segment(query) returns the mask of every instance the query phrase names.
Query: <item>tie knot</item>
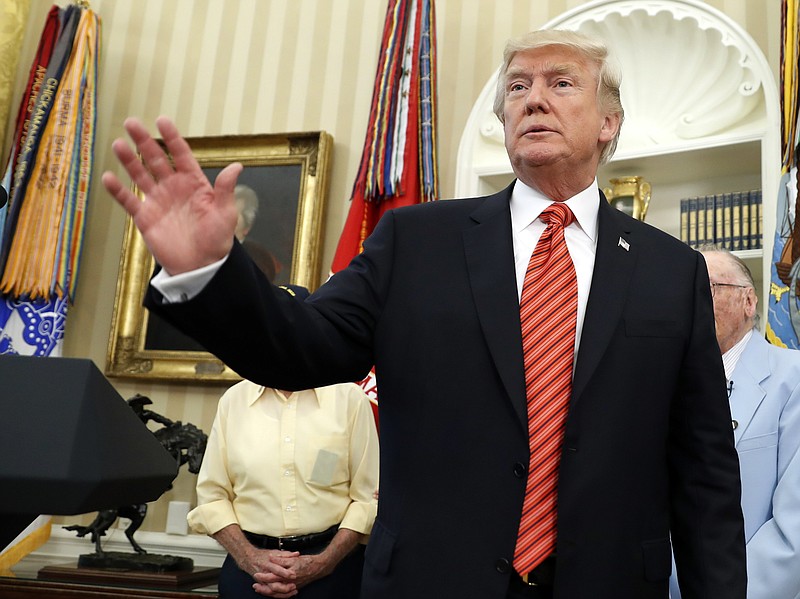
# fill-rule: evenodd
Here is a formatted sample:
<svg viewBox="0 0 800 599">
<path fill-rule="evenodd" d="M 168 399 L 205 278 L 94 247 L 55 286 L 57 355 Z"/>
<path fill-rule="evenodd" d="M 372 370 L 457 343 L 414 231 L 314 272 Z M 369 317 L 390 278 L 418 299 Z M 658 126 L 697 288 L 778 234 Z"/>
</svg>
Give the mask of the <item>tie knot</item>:
<svg viewBox="0 0 800 599">
<path fill-rule="evenodd" d="M 565 227 L 569 226 L 574 220 L 574 215 L 568 206 L 562 202 L 554 202 L 541 213 L 539 218 L 548 225 L 552 223 Z"/>
</svg>

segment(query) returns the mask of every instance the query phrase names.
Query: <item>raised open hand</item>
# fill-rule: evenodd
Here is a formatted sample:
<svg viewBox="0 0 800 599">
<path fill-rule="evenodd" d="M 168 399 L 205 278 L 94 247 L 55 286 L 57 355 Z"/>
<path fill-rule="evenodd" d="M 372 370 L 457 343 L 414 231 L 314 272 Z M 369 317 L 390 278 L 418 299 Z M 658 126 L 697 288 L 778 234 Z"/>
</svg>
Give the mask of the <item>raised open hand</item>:
<svg viewBox="0 0 800 599">
<path fill-rule="evenodd" d="M 243 167 L 238 163 L 230 164 L 221 171 L 212 187 L 192 153 L 190 147 L 171 120 L 160 116 L 156 123 L 169 155 L 162 148 L 138 119 L 128 118 L 123 125 L 140 155 L 140 158 L 125 139 L 118 139 L 113 142 L 112 149 L 134 184 L 142 191 L 145 197 L 144 202 L 112 172 L 105 172 L 101 180 L 108 191 L 132 217 L 146 244 L 158 263 L 172 276 L 211 264 L 225 257 L 231 249 L 238 215 L 235 205 L 233 191 Z"/>
</svg>

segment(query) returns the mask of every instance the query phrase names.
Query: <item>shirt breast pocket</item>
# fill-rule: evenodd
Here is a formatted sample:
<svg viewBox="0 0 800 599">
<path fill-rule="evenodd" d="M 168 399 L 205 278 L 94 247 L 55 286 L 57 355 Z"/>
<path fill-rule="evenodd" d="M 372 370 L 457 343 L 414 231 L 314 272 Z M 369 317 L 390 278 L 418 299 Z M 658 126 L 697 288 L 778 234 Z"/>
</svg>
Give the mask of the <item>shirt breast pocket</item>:
<svg viewBox="0 0 800 599">
<path fill-rule="evenodd" d="M 349 481 L 349 438 L 345 435 L 325 435 L 317 438 L 308 454 L 310 473 L 308 482 L 313 485 L 328 487 Z"/>
</svg>

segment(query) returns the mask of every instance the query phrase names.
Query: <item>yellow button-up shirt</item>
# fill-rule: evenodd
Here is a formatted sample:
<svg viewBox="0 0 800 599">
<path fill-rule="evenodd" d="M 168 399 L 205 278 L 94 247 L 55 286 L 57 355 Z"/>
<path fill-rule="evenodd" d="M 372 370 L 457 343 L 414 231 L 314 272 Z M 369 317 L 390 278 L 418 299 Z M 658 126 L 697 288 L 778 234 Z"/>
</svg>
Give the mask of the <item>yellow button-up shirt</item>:
<svg viewBox="0 0 800 599">
<path fill-rule="evenodd" d="M 244 531 L 273 536 L 289 536 L 321 532 L 336 524 L 363 534 L 369 534 L 377 513 L 377 501 L 373 495 L 378 485 L 378 437 L 369 399 L 357 384 L 349 383 L 295 392 L 288 397 L 273 389 L 242 381 L 229 389 L 220 400 L 197 481 L 197 507 L 188 514 L 188 522 L 195 531 L 212 535 L 230 524 L 238 524 Z"/>
</svg>

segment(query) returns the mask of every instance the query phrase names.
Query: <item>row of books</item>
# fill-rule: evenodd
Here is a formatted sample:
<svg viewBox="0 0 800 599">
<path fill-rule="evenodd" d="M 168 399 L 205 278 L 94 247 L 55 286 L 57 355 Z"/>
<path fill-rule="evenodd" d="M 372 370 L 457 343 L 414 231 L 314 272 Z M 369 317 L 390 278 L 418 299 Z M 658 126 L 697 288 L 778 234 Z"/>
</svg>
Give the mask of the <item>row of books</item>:
<svg viewBox="0 0 800 599">
<path fill-rule="evenodd" d="M 734 251 L 760 249 L 762 245 L 761 209 L 762 205 L 762 190 L 751 190 L 685 198 L 680 201 L 680 239 L 692 247 L 697 247 L 707 244 L 712 244 Z"/>
</svg>

